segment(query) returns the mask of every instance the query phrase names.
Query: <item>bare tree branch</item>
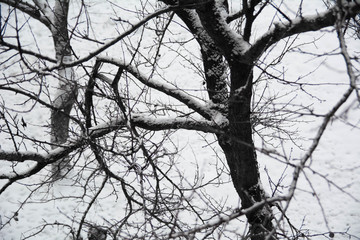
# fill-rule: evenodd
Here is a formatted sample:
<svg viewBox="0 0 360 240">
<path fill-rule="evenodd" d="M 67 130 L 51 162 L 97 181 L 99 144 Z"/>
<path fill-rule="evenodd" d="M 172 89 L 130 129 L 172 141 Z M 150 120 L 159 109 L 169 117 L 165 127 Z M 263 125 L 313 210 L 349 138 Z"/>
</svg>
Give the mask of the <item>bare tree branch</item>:
<svg viewBox="0 0 360 240">
<path fill-rule="evenodd" d="M 129 29 L 121 34 L 117 37 L 104 44 L 103 46 L 92 52 L 91 52 L 86 56 L 75 61 L 68 63 L 60 63 L 46 70 L 51 71 L 60 67 L 73 67 L 87 61 L 101 53 L 121 40 L 128 36 L 142 26 L 147 22 L 155 17 L 167 12 L 177 9 L 179 7 L 174 7 L 170 6 L 159 10 L 147 16 L 140 21 L 135 24 Z"/>
<path fill-rule="evenodd" d="M 160 117 L 156 118 L 142 114 L 132 114 L 130 120 L 133 125 L 142 128 L 155 131 L 173 129 L 180 129 L 193 130 L 211 133 L 220 133 L 219 126 L 216 122 L 198 120 L 186 118 L 176 118 Z M 37 162 L 43 164 L 49 164 L 65 156 L 71 152 L 86 144 L 86 138 L 82 138 L 70 141 L 62 146 L 50 151 L 46 154 L 31 152 L 22 152 L 6 151 L 0 150 L 0 160 L 15 162 L 23 162 L 28 160 Z M 89 133 L 91 137 L 96 138 L 101 137 L 115 130 L 125 126 L 126 122 L 125 118 L 120 118 L 115 120 L 114 120 L 107 123 L 99 124 L 89 129 Z"/>
<path fill-rule="evenodd" d="M 323 28 L 331 26 L 335 24 L 337 18 L 336 16 L 338 11 L 343 11 L 347 19 L 354 16 L 360 12 L 360 0 L 358 0 L 350 3 L 344 4 L 340 10 L 338 6 L 333 7 L 326 11 L 315 15 L 307 16 L 302 16 L 294 19 L 287 23 L 275 23 L 273 28 L 267 32 L 252 44 L 251 48 L 248 49 L 244 55 L 247 59 L 257 60 L 261 55 L 266 50 L 275 43 L 282 39 L 293 35 L 310 31 L 316 31 Z"/>
<path fill-rule="evenodd" d="M 36 163 L 36 164 L 28 169 L 24 170 L 20 173 L 15 172 L 8 174 L 0 174 L 0 179 L 8 179 L 8 182 L 3 185 L 0 190 L 0 194 L 1 194 L 10 186 L 15 182 L 22 179 L 26 178 L 38 173 L 39 172 L 46 166 L 46 164 L 40 163 Z"/>
<path fill-rule="evenodd" d="M 33 152 L 22 152 L 6 151 L 0 150 L 0 159 L 12 162 L 23 162 L 29 160 L 37 162 L 46 162 L 47 158 L 44 154 L 37 153 Z"/>
<path fill-rule="evenodd" d="M 289 197 L 283 196 L 285 197 L 277 197 L 269 198 L 260 202 L 255 203 L 255 204 L 248 208 L 244 209 L 242 209 L 230 215 L 224 216 L 218 216 L 218 218 L 205 224 L 186 231 L 175 233 L 170 236 L 172 238 L 176 238 L 186 236 L 188 236 L 192 234 L 200 232 L 203 230 L 221 225 L 222 223 L 226 223 L 241 216 L 246 215 L 250 213 L 263 207 L 264 205 L 282 201 L 287 201 Z"/>
<path fill-rule="evenodd" d="M 162 92 L 178 100 L 186 105 L 190 108 L 194 110 L 205 118 L 209 120 L 216 114 L 216 110 L 211 110 L 205 105 L 200 103 L 192 97 L 190 96 L 182 90 L 171 85 L 160 81 L 155 80 L 143 74 L 137 69 L 122 60 L 117 59 L 109 57 L 98 57 L 97 60 L 106 63 L 110 63 L 123 68 L 135 77 L 141 82 L 145 85 L 152 88 Z"/>
<path fill-rule="evenodd" d="M 352 85 L 356 80 L 356 79 L 350 57 L 348 53 L 342 28 L 343 23 L 344 19 L 342 14 L 338 12 L 336 16 L 336 25 L 335 27 L 337 32 L 340 45 L 340 49 L 346 65 L 347 71 L 348 76 L 350 80 L 350 85 L 348 88 L 339 100 L 325 116 L 313 140 L 311 145 L 305 154 L 301 159 L 299 164 L 295 168 L 293 174 L 293 179 L 290 185 L 289 191 L 287 195 L 288 196 L 288 200 L 279 218 L 280 221 L 283 218 L 285 213 L 289 207 L 290 203 L 294 196 L 301 173 L 304 169 L 308 161 L 311 157 L 317 148 L 324 133 L 327 127 L 336 113 L 344 103 L 346 103 L 349 98 L 354 91 L 356 86 Z M 269 239 L 274 233 L 275 235 L 275 230 L 272 230 L 267 239 Z M 357 199 L 354 200 L 358 201 Z"/>
<path fill-rule="evenodd" d="M 43 14 L 42 13 L 36 6 L 30 4 L 30 3 L 19 0 L 0 0 L 0 2 L 4 3 L 21 11 L 38 20 L 43 23 L 43 24 L 49 28 L 50 28 L 51 24 L 51 22 L 49 18 Z"/>
<path fill-rule="evenodd" d="M 52 58 L 33 51 L 29 50 L 23 48 L 19 49 L 19 46 L 6 42 L 1 38 L 0 39 L 0 45 L 7 47 L 10 49 L 18 51 L 22 53 L 23 54 L 27 54 L 39 58 L 37 59 L 42 59 L 53 63 L 57 63 L 57 61 L 56 60 Z"/>
<path fill-rule="evenodd" d="M 338 35 L 340 45 L 341 53 L 344 59 L 346 65 L 347 71 L 348 76 L 350 80 L 349 88 L 345 92 L 339 100 L 333 107 L 325 116 L 323 121 L 319 128 L 317 133 L 309 149 L 306 153 L 302 158 L 299 165 L 295 169 L 294 174 L 293 181 L 290 187 L 289 196 L 292 197 L 296 189 L 297 180 L 298 180 L 300 173 L 303 169 L 308 160 L 316 149 L 319 143 L 322 136 L 331 120 L 335 115 L 338 110 L 349 98 L 355 89 L 356 85 L 354 85 L 356 79 L 350 57 L 347 50 L 342 28 L 343 19 L 341 19 L 337 15 L 337 24 L 336 28 Z"/>
<path fill-rule="evenodd" d="M 289 219 L 302 217 L 299 211 L 286 215 L 290 203 L 298 191 L 304 173 L 318 174 L 318 178 L 307 178 L 311 192 L 320 191 L 315 204 L 321 204 L 323 189 L 317 188 L 318 179 L 336 188 L 342 196 L 348 194 L 357 204 L 359 200 L 351 192 L 354 188 L 354 180 L 332 181 L 330 175 L 336 172 L 314 163 L 310 168 L 309 162 L 325 137 L 324 133 L 340 107 L 353 96 L 358 87 L 358 58 L 349 58 L 354 52 L 347 52 L 344 35 L 349 18 L 359 11 L 359 0 L 337 1 L 337 6 L 332 8 L 325 3 L 313 3 L 315 7 L 327 7 L 325 12 L 311 16 L 303 15 L 303 1 L 284 6 L 269 0 L 245 0 L 237 1 L 243 9 L 229 16 L 228 0 L 182 0 L 140 1 L 134 4 L 113 1 L 95 2 L 60 0 L 0 0 L 10 11 L 2 26 L 1 55 L 6 61 L 0 65 L 4 81 L 0 83 L 0 130 L 0 137 L 4 140 L 0 144 L 0 195 L 7 209 L 1 214 L 6 223 L 0 229 L 11 238 L 14 234 L 26 238 L 46 239 L 53 232 L 49 227 L 59 227 L 57 238 L 82 238 L 94 227 L 103 230 L 112 239 L 179 239 L 237 238 L 256 240 L 294 239 L 314 236 L 311 229 L 303 234 Z M 336 98 L 327 114 L 316 114 L 324 105 L 311 104 L 313 99 L 292 98 L 292 94 L 300 96 L 307 79 L 303 78 L 295 83 L 280 68 L 290 62 L 282 56 L 293 49 L 295 40 L 291 38 L 283 44 L 275 44 L 286 37 L 309 31 L 315 31 L 335 24 L 341 52 L 345 60 L 349 81 L 339 72 L 339 86 L 351 85 L 343 95 Z M 42 219 L 34 218 L 26 225 L 15 233 L 13 229 L 18 218 L 28 219 L 31 204 L 55 204 L 63 209 L 70 209 L 67 200 L 76 205 L 76 211 L 59 210 L 63 216 L 52 220 L 45 214 Z M 303 142 L 300 123 L 298 133 L 293 124 L 306 120 L 310 117 L 323 119 L 309 146 Z M 258 38 L 251 46 L 249 42 L 256 34 L 257 18 L 270 22 L 278 16 L 285 21 Z M 180 64 L 183 77 L 197 77 L 196 86 L 185 89 L 176 84 L 176 79 L 166 78 L 168 71 L 179 71 Z M 324 49 L 325 53 L 316 55 L 327 59 L 324 64 L 339 60 L 335 50 Z M 29 20 L 33 17 L 47 22 L 52 36 L 44 36 L 38 22 Z M 263 184 L 260 177 L 264 163 L 270 188 Z M 53 130 L 46 131 L 55 124 L 61 131 L 61 141 L 57 141 Z M 56 60 L 46 56 L 51 54 L 49 40 L 55 43 Z M 101 44 L 92 50 L 85 44 L 90 38 Z M 15 201 L 8 201 L 16 192 L 26 193 L 29 197 L 17 196 Z M 309 49 L 297 38 L 296 50 Z M 257 61 L 272 44 L 274 51 Z M 292 19 L 287 15 L 290 11 L 303 17 Z M 314 91 L 330 90 L 322 83 Z M 323 94 L 310 93 L 303 91 L 318 100 Z M 232 192 L 218 192 L 224 187 L 233 187 Z M 304 154 L 300 161 L 292 161 L 300 152 Z M 78 41 L 75 49 L 70 46 L 72 39 Z M 24 11 L 25 19 L 17 16 L 19 11 Z M 275 14 L 273 19 L 269 18 L 267 9 Z M 12 45 L 11 38 L 18 40 L 18 46 Z M 58 183 L 54 169 L 61 173 Z M 332 218 L 328 217 L 330 238 Z M 353 115 L 349 115 L 346 121 L 353 122 Z M 258 142 L 253 133 L 260 137 L 263 142 Z M 334 33 L 324 30 L 325 37 Z M 324 37 L 311 43 L 322 43 Z M 310 196 L 305 208 L 312 204 Z M 109 39 L 103 44 L 97 39 Z M 284 85 L 279 88 L 274 79 Z M 325 214 L 328 210 L 324 204 L 322 210 Z M 240 16 L 239 22 L 229 23 Z M 24 50 L 19 43 L 28 44 Z M 57 86 L 54 81 L 58 80 L 62 83 Z M 23 54 L 32 55 L 28 60 Z M 66 190 L 70 185 L 75 191 Z M 40 220 L 39 227 L 32 228 Z M 164 8 L 162 2 L 171 6 Z M 51 113 L 50 123 L 47 115 Z"/>
</svg>

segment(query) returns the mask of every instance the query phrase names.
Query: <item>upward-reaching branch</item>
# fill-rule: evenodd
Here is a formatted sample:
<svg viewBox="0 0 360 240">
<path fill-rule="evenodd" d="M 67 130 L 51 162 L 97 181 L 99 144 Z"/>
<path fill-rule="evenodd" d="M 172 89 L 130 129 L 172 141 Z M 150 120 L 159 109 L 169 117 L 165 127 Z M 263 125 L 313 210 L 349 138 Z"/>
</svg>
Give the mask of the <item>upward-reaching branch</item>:
<svg viewBox="0 0 360 240">
<path fill-rule="evenodd" d="M 217 45 L 223 53 L 226 59 L 230 62 L 236 61 L 238 62 L 243 61 L 241 62 L 248 61 L 244 58 L 237 57 L 241 55 L 250 48 L 250 44 L 244 40 L 242 36 L 236 33 L 229 25 L 226 21 L 227 14 L 227 10 L 222 1 L 210 1 L 202 7 L 197 10 L 198 13 L 203 25 L 207 32 L 212 38 Z"/>
<path fill-rule="evenodd" d="M 223 104 L 227 102 L 229 96 L 228 92 L 227 81 L 227 65 L 219 48 L 212 39 L 202 25 L 199 17 L 194 10 L 187 10 L 185 9 L 176 11 L 177 15 L 182 19 L 196 39 L 200 46 L 203 62 L 204 72 L 207 89 L 209 96 L 213 103 L 218 104 Z"/>
<path fill-rule="evenodd" d="M 310 31 L 316 31 L 320 29 L 334 25 L 336 21 L 336 12 L 340 11 L 344 11 L 346 18 L 350 18 L 355 16 L 356 14 L 360 12 L 360 0 L 356 0 L 356 1 L 349 3 L 344 4 L 340 10 L 338 6 L 333 7 L 326 11 L 315 15 L 307 16 L 302 16 L 294 19 L 287 23 L 275 23 L 273 28 L 271 29 L 258 39 L 255 42 L 244 54 L 247 59 L 251 59 L 254 61 L 259 58 L 262 54 L 266 50 L 275 43 L 284 38 L 297 34 Z"/>
</svg>

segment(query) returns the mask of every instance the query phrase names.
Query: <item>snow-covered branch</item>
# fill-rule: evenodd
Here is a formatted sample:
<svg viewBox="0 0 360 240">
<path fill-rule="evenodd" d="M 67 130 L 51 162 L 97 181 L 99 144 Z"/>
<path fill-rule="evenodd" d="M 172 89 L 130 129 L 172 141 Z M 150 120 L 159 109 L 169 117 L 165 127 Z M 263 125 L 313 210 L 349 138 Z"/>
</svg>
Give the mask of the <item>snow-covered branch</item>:
<svg viewBox="0 0 360 240">
<path fill-rule="evenodd" d="M 43 14 L 45 18 L 47 18 L 50 23 L 53 24 L 55 16 L 53 11 L 50 6 L 49 7 L 48 1 L 42 0 L 33 0 L 33 1 L 35 4 Z"/>
<path fill-rule="evenodd" d="M 259 58 L 264 51 L 265 51 L 273 44 L 284 38 L 297 34 L 310 31 L 316 31 L 320 29 L 334 25 L 336 21 L 336 13 L 339 11 L 343 11 L 346 17 L 350 18 L 354 16 L 360 12 L 360 0 L 355 1 L 350 3 L 345 3 L 340 10 L 338 6 L 333 7 L 326 11 L 315 15 L 303 16 L 294 19 L 287 23 L 275 23 L 273 28 L 271 29 L 258 39 L 255 42 L 252 46 L 244 55 L 247 59 L 255 60 Z"/>
<path fill-rule="evenodd" d="M 46 165 L 44 164 L 38 163 L 33 166 L 21 172 L 14 172 L 7 174 L 0 174 L 0 179 L 8 179 L 8 182 L 3 185 L 0 189 L 0 194 L 1 194 L 11 185 L 18 180 L 26 178 L 35 174 L 42 170 Z"/>
<path fill-rule="evenodd" d="M 0 150 L 0 161 L 22 162 L 27 161 L 34 161 L 40 164 L 42 164 L 46 165 L 54 162 L 62 158 L 80 147 L 85 143 L 83 139 L 79 139 L 78 141 L 64 144 L 64 146 L 55 148 L 47 153 L 39 153 L 27 151 L 22 152 L 20 151 L 8 151 Z"/>
<path fill-rule="evenodd" d="M 220 131 L 219 127 L 220 127 L 219 122 L 213 121 L 202 120 L 198 120 L 187 118 L 176 118 L 162 117 L 158 118 L 147 116 L 136 115 L 132 115 L 131 121 L 134 125 L 145 129 L 152 130 L 180 129 L 193 130 L 205 132 L 210 133 L 219 133 Z M 223 127 L 223 125 L 220 126 Z"/>
<path fill-rule="evenodd" d="M 21 172 L 3 173 L 0 174 L 0 179 L 7 179 L 10 181 L 0 189 L 0 193 L 2 192 L 15 181 L 29 177 L 37 173 L 46 166 L 55 162 L 65 157 L 70 153 L 82 147 L 88 143 L 87 139 L 101 137 L 115 130 L 126 126 L 126 119 L 123 117 L 101 124 L 95 126 L 89 129 L 89 137 L 81 137 L 77 140 L 69 141 L 61 146 L 54 149 L 46 153 L 41 153 L 26 151 L 6 151 L 0 150 L 0 161 L 19 162 L 32 161 L 37 163 Z M 193 130 L 212 133 L 221 133 L 221 130 L 219 129 L 218 122 L 214 121 L 204 121 L 187 118 L 169 118 L 165 117 L 157 118 L 140 114 L 133 114 L 131 120 L 131 125 L 150 130 L 182 129 Z"/>
<path fill-rule="evenodd" d="M 132 114 L 130 121 L 133 125 L 144 129 L 157 131 L 171 129 L 180 129 L 193 130 L 211 133 L 220 133 L 221 131 L 217 122 L 215 121 L 198 120 L 187 118 L 179 118 L 163 117 L 157 118 L 140 114 Z M 82 137 L 77 140 L 70 141 L 62 146 L 50 151 L 47 153 L 39 153 L 27 151 L 21 152 L 0 150 L 0 161 L 2 160 L 14 162 L 23 162 L 28 160 L 37 162 L 43 164 L 49 164 L 54 162 L 86 144 L 86 137 Z M 99 124 L 89 129 L 89 135 L 93 138 L 97 138 L 105 135 L 115 130 L 123 127 L 126 125 L 126 121 L 124 117 L 120 117 L 120 118 L 112 120 L 106 123 Z"/>
<path fill-rule="evenodd" d="M 227 22 L 227 18 L 228 14 L 225 6 L 224 6 L 222 1 L 211 1 L 202 7 L 204 8 L 199 8 L 197 11 L 204 27 L 208 33 L 213 39 L 218 46 L 223 52 L 225 57 L 229 62 L 234 60 L 239 61 L 247 61 L 244 58 L 240 59 L 236 56 L 240 56 L 250 48 L 250 44 L 244 40 L 242 36 L 233 31 Z"/>
<path fill-rule="evenodd" d="M 21 11 L 27 14 L 35 19 L 39 20 L 41 22 L 49 28 L 50 28 L 51 24 L 50 18 L 47 17 L 49 16 L 46 16 L 35 6 L 27 2 L 15 0 L 0 0 L 0 2 L 4 3 Z"/>
<path fill-rule="evenodd" d="M 204 117 L 209 120 L 213 117 L 213 110 L 211 110 L 203 104 L 198 101 L 193 97 L 192 97 L 185 92 L 183 90 L 171 85 L 152 78 L 147 76 L 142 73 L 136 68 L 121 60 L 109 57 L 98 57 L 98 61 L 106 63 L 110 63 L 123 68 L 135 77 L 141 82 L 145 85 L 151 88 L 155 89 L 168 95 L 178 100 L 197 112 Z"/>
<path fill-rule="evenodd" d="M 184 117 L 185 118 L 179 117 L 174 118 L 172 117 L 156 117 L 150 116 L 143 114 L 131 114 L 131 118 L 130 121 L 132 125 L 138 127 L 149 130 L 158 131 L 160 130 L 177 129 L 194 130 L 209 133 L 221 133 L 220 127 L 223 127 L 226 122 L 220 124 L 219 122 L 214 119 L 214 121 L 200 120 L 193 119 Z M 114 130 L 126 126 L 126 121 L 124 117 L 120 117 L 111 121 L 107 123 L 100 124 L 91 128 L 89 132 L 91 136 L 96 137 L 102 136 Z"/>
</svg>

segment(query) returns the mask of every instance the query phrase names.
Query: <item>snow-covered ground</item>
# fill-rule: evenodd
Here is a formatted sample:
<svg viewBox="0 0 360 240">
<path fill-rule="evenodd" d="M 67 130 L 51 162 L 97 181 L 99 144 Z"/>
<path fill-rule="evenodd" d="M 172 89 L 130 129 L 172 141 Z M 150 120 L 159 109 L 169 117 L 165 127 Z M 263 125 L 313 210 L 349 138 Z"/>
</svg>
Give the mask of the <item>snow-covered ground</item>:
<svg viewBox="0 0 360 240">
<path fill-rule="evenodd" d="M 335 233 L 336 239 L 360 239 L 360 107 L 354 96 L 339 112 L 328 127 L 317 149 L 310 160 L 310 165 L 304 171 L 298 184 L 298 189 L 287 213 L 294 226 L 314 236 L 310 239 L 326 239 L 330 231 Z M 310 105 L 316 114 L 326 114 L 343 94 L 349 82 L 342 57 L 338 54 L 331 54 L 320 57 L 316 56 L 337 49 L 339 44 L 335 32 L 330 28 L 319 32 L 301 34 L 295 42 L 291 50 L 272 71 L 276 76 L 278 70 L 285 71 L 284 80 L 294 81 L 300 77 L 302 82 L 312 85 L 290 87 L 276 80 L 269 80 L 268 95 L 284 95 L 277 103 L 286 103 L 288 99 L 293 99 L 292 103 L 304 106 Z M 44 187 L 40 188 L 29 197 L 30 192 L 47 172 L 43 171 L 38 175 L 14 184 L 0 195 L 0 215 L 4 224 L 20 207 L 17 221 L 13 220 L 0 230 L 0 240 L 22 239 L 38 231 L 37 227 L 45 223 L 66 222 L 71 226 L 77 226 L 70 219 L 86 208 L 80 187 L 67 179 L 55 183 L 51 189 Z M 217 144 L 208 144 L 214 141 L 213 136 L 181 130 L 171 136 L 172 141 L 178 145 L 180 150 L 179 155 L 175 157 L 179 171 L 190 181 L 198 171 L 203 182 L 212 178 L 223 166 L 221 153 Z M 115 18 L 130 19 L 131 24 L 139 20 L 137 15 L 130 11 L 140 7 L 140 2 L 155 6 L 155 1 L 117 0 L 115 5 L 100 0 L 90 2 L 88 9 L 92 23 L 90 32 L 94 31 L 99 41 L 113 38 L 123 31 L 116 23 Z M 304 116 L 293 119 L 288 128 L 298 132 L 293 135 L 296 145 L 290 141 L 281 142 L 275 139 L 273 149 L 287 156 L 293 163 L 297 163 L 311 143 L 311 139 L 315 136 L 322 118 Z M 170 64 L 170 70 L 165 68 L 162 72 L 162 76 L 199 97 L 206 98 L 202 81 L 195 71 L 189 69 L 189 63 L 180 58 L 175 58 L 176 53 L 164 48 L 161 53 L 162 57 L 159 64 L 165 67 Z M 286 194 L 291 181 L 293 168 L 262 153 L 258 153 L 263 185 L 268 192 L 272 192 L 275 182 L 279 183 L 279 191 Z M 125 198 L 111 195 L 113 189 L 109 188 L 100 194 L 101 202 L 97 202 L 87 216 L 104 225 L 106 219 L 120 219 L 123 215 L 122 208 Z M 30 136 L 46 140 L 50 139 L 47 126 L 50 114 L 48 110 L 36 105 L 33 109 L 28 102 L 24 107 L 26 111 L 18 114 L 18 118 L 24 118 L 28 124 L 24 131 Z M 37 49 L 30 36 L 35 35 L 42 53 L 49 56 L 54 56 L 50 33 L 36 21 L 30 21 L 32 33 L 27 26 L 24 31 L 24 44 L 29 48 Z M 225 208 L 233 209 L 240 206 L 233 185 L 230 182 L 206 188 L 207 193 L 219 201 L 226 201 Z M 65 239 L 64 231 L 53 226 L 32 239 Z M 90 42 L 85 44 L 75 38 L 71 44 L 81 58 L 98 45 Z M 2 90 L 0 100 L 4 106 L 11 108 L 22 101 L 19 96 Z M 322 0 L 304 1 L 303 12 L 313 14 L 324 9 Z M 142 36 L 139 30 L 126 42 L 142 39 L 141 52 L 151 51 L 146 47 L 153 45 L 152 36 Z M 274 13 L 269 12 L 254 28 L 255 37 L 260 36 L 268 27 Z M 124 45 L 119 44 L 106 51 L 108 55 L 119 58 L 128 58 Z M 173 24 L 172 28 L 174 36 L 184 41 L 192 38 L 179 24 Z M 269 64 L 288 43 L 283 41 L 268 53 L 264 60 Z M 70 25 L 74 27 L 79 9 L 79 1 L 73 1 L 70 13 Z M 193 52 L 181 51 L 188 60 L 193 55 L 199 57 L 200 53 L 194 41 L 186 44 Z M 291 1 L 281 8 L 292 17 L 296 14 L 297 1 Z M 13 143 L 0 132 L 0 145 L 2 150 L 11 149 Z M 360 40 L 348 38 L 349 53 L 360 50 Z M 271 147 L 255 135 L 256 147 Z M 1 174 L 12 167 L 1 161 Z M 66 198 L 54 201 L 49 199 L 62 196 L 78 196 L 72 199 Z M 2 3 L 2 16 L 7 16 L 8 8 Z M 260 95 L 265 83 L 261 82 L 255 95 Z M 225 167 L 222 179 L 225 182 L 229 180 Z M 262 129 L 263 133 L 274 134 L 271 129 Z M 236 9 L 238 2 L 232 0 L 231 8 Z M 23 14 L 17 13 L 21 22 L 24 18 Z M 27 144 L 28 150 L 36 150 Z M 81 80 L 81 69 L 77 69 Z M 26 205 L 19 206 L 26 199 Z M 26 86 L 37 88 L 35 84 Z M 268 183 L 270 175 L 273 183 Z M 51 77 L 47 84 L 52 85 Z M 1 186 L 6 181 L 0 180 Z M 259 75 L 259 69 L 254 73 Z M 4 55 L 0 56 L 1 63 Z M 100 180 L 95 184 L 102 184 Z"/>
</svg>

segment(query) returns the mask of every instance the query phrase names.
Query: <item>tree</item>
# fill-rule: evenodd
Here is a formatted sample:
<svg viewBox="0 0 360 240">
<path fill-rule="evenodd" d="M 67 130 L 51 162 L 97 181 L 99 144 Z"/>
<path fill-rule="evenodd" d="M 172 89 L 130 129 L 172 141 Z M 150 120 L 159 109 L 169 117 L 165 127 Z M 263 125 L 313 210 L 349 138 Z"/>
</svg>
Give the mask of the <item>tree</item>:
<svg viewBox="0 0 360 240">
<path fill-rule="evenodd" d="M 47 223 L 28 236 L 35 236 L 51 226 L 58 226 L 75 239 L 79 239 L 85 229 L 106 229 L 108 235 L 114 239 L 133 238 L 192 238 L 221 237 L 227 224 L 245 215 L 250 229 L 244 236 L 253 240 L 291 237 L 287 230 L 292 230 L 294 239 L 304 235 L 289 222 L 283 225 L 287 219 L 286 212 L 294 196 L 301 173 L 309 166 L 309 162 L 327 126 L 338 111 L 354 94 L 358 97 L 356 64 L 358 59 L 347 51 L 345 36 L 354 32 L 349 27 L 360 11 L 360 1 L 347 2 L 343 1 L 325 3 L 323 12 L 308 16 L 303 13 L 304 2 L 299 3 L 295 14 L 286 11 L 280 2 L 254 0 L 241 2 L 220 0 L 182 1 L 169 0 L 146 2 L 140 1 L 135 14 L 141 20 L 124 19 L 122 7 L 115 3 L 108 3 L 114 12 L 109 21 L 114 27 L 112 33 L 105 36 L 93 28 L 99 19 L 88 10 L 100 3 L 75 2 L 77 11 L 68 18 L 69 0 L 27 2 L 23 1 L 0 0 L 8 9 L 2 11 L 1 43 L 4 75 L 0 87 L 1 92 L 13 92 L 19 96 L 21 105 L 10 106 L 4 97 L 1 112 L 4 138 L 8 140 L 0 155 L 1 160 L 8 169 L 1 173 L 0 178 L 5 180 L 0 194 L 10 190 L 14 183 L 26 179 L 35 179 L 28 198 L 22 201 L 18 211 L 5 222 L 4 227 L 17 217 L 22 206 L 59 180 L 80 188 L 82 194 L 55 194 L 45 201 L 59 200 L 63 198 L 78 199 L 83 206 L 78 215 L 64 214 L 72 223 L 61 222 Z M 299 162 L 291 162 L 288 156 L 268 147 L 278 141 L 285 145 L 285 135 L 291 139 L 293 134 L 284 124 L 294 116 L 316 115 L 309 106 L 293 106 L 291 99 L 277 108 L 280 98 L 275 95 L 269 97 L 265 92 L 272 79 L 304 90 L 304 83 L 282 79 L 280 74 L 272 73 L 272 67 L 294 49 L 297 36 L 302 33 L 329 28 L 336 31 L 340 45 L 338 52 L 344 59 L 349 80 L 348 89 L 323 118 L 316 136 Z M 189 181 L 176 162 L 179 151 L 177 143 L 172 142 L 172 134 L 179 129 L 208 133 L 215 137 L 204 136 L 205 141 L 217 141 L 226 162 L 232 183 L 241 202 L 241 209 L 224 210 L 221 202 L 213 203 L 212 212 L 201 216 L 205 209 L 196 202 L 213 202 L 212 197 L 202 191 L 211 184 L 224 181 L 225 170 L 216 173 L 219 166 L 214 167 L 215 176 L 207 182 L 202 181 L 199 171 L 195 171 L 193 183 Z M 284 162 L 294 170 L 288 193 L 279 195 L 275 190 L 270 195 L 266 194 L 260 179 L 257 152 Z M 88 215 L 102 194 L 117 196 L 121 194 L 126 205 L 122 218 L 106 219 L 103 227 L 97 227 Z M 207 94 L 195 94 L 183 84 L 169 79 L 171 69 L 178 67 L 176 58 L 182 59 L 186 67 L 197 72 L 205 87 Z M 23 113 L 44 110 L 51 111 L 50 124 L 39 128 L 38 133 L 50 128 L 50 141 L 31 135 L 24 130 L 28 124 Z M 33 19 L 37 20 L 47 28 L 53 40 L 53 50 L 43 50 L 42 37 L 34 34 L 31 40 L 24 38 L 32 31 Z M 272 27 L 259 36 L 254 35 L 255 23 L 270 12 L 276 21 L 266 23 Z M 284 39 L 286 43 L 281 52 L 269 62 L 265 61 L 271 49 Z M 175 33 L 180 31 L 178 25 L 184 29 L 181 34 L 190 34 L 194 40 L 189 43 Z M 278 140 L 268 140 L 266 131 L 261 126 L 269 128 L 278 135 Z M 255 146 L 253 138 L 255 133 L 263 139 L 264 147 Z M 199 56 L 193 52 L 195 40 L 200 51 Z M 229 7 L 237 4 L 242 6 L 235 12 Z M 74 41 L 81 41 L 82 47 L 73 47 Z M 54 165 L 60 169 L 48 171 L 47 166 Z M 187 217 L 197 219 L 193 222 L 185 222 Z M 174 60 L 166 65 L 172 54 Z M 193 225 L 198 221 L 202 222 L 200 226 Z M 279 216 L 274 216 L 274 211 L 279 211 Z M 19 18 L 19 11 L 26 15 Z M 54 88 L 54 79 L 59 84 Z"/>
<path fill-rule="evenodd" d="M 56 1 L 52 9 L 47 1 L 33 1 L 34 5 L 31 5 L 25 2 L 19 1 L 4 1 L 11 6 L 20 10 L 44 24 L 50 31 L 52 36 L 55 52 L 55 58 L 59 66 L 60 64 L 72 62 L 72 55 L 68 30 L 68 15 L 69 1 L 66 0 L 62 1 Z M 67 141 L 68 137 L 69 115 L 75 101 L 77 92 L 77 86 L 74 77 L 73 69 L 60 66 L 57 70 L 58 85 L 56 94 L 53 99 L 53 107 L 51 115 L 51 143 L 53 150 Z M 57 178 L 64 174 L 60 173 L 66 169 L 68 159 L 64 159 L 59 163 L 54 164 L 54 177 Z M 14 47 L 19 50 L 20 55 L 22 55 L 22 48 L 20 38 L 16 47 L 5 43 L 5 46 L 10 48 Z M 23 63 L 26 63 L 25 58 Z"/>
</svg>

